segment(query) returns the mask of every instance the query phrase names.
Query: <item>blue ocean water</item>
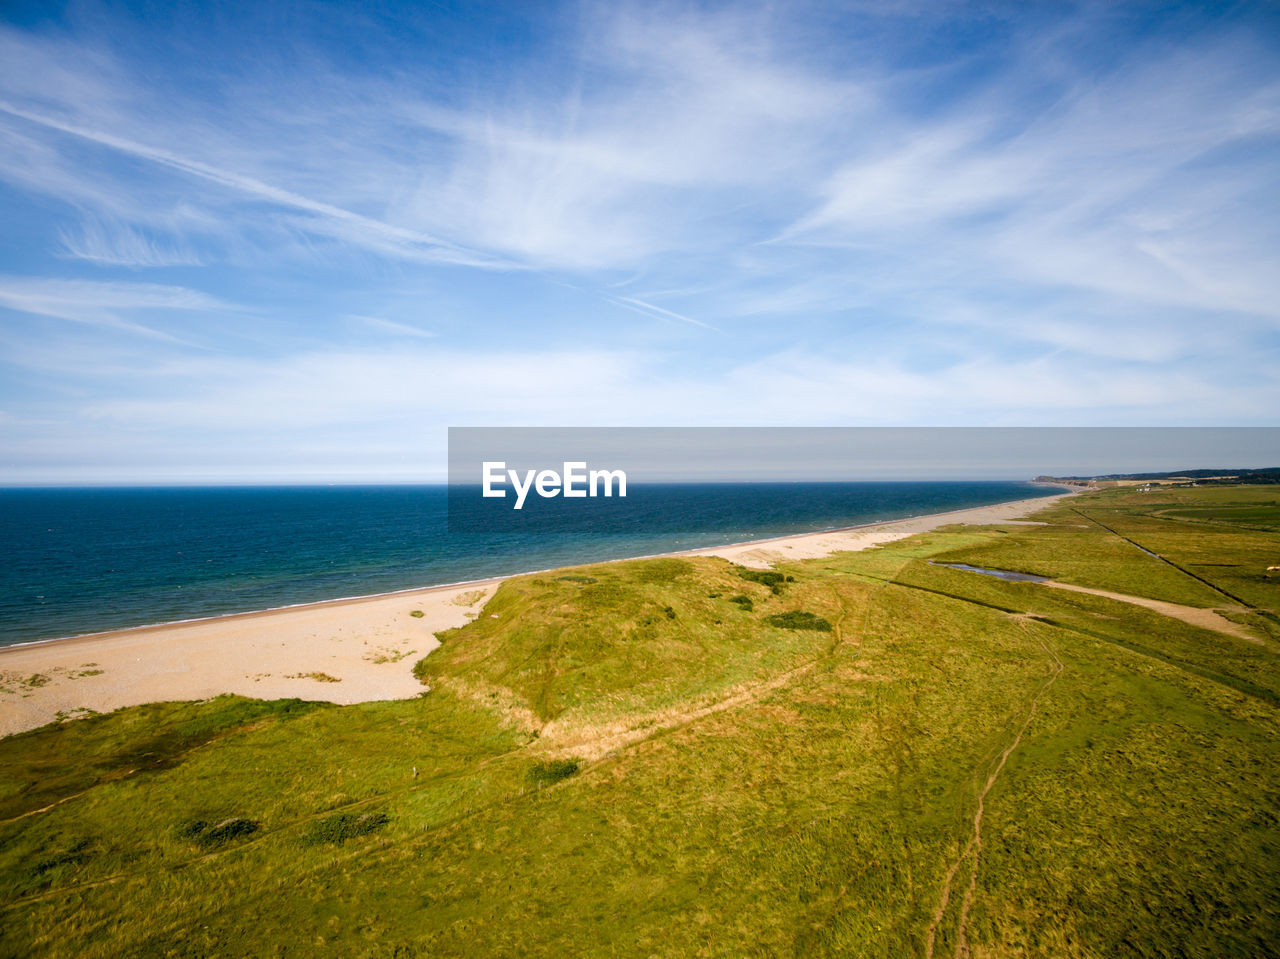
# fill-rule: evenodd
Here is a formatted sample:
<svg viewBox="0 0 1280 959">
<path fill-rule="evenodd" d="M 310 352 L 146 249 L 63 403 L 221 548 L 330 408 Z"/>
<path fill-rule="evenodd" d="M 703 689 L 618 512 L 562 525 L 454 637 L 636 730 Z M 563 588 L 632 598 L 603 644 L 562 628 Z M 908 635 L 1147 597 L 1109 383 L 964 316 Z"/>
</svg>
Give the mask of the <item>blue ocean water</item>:
<svg viewBox="0 0 1280 959">
<path fill-rule="evenodd" d="M 644 555 L 847 526 L 1050 494 L 1055 490 L 1014 482 L 837 483 L 653 485 L 628 492 L 634 508 L 610 523 L 608 531 L 588 528 L 545 532 L 519 528 L 473 533 L 450 533 L 446 486 L 33 489 L 0 489 L 0 645 L 467 580 L 573 564 Z"/>
</svg>

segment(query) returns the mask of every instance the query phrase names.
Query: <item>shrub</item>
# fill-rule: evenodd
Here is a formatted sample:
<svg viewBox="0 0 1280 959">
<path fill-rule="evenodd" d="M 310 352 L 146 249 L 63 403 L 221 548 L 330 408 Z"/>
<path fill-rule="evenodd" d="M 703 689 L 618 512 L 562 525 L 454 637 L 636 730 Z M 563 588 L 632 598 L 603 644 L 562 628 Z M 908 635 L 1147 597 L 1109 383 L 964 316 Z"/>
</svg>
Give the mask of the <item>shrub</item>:
<svg viewBox="0 0 1280 959">
<path fill-rule="evenodd" d="M 765 617 L 765 622 L 774 627 L 797 630 L 811 630 L 825 632 L 832 632 L 832 626 L 829 621 L 812 613 L 804 611 L 789 611 Z"/>
<path fill-rule="evenodd" d="M 599 581 L 595 577 L 574 574 L 560 576 L 556 578 L 559 581 L 564 581 L 582 584 L 593 584 Z"/>
<path fill-rule="evenodd" d="M 421 618 L 424 616 L 424 612 L 421 610 L 413 610 L 408 614 L 412 617 L 417 618 Z"/>
<path fill-rule="evenodd" d="M 208 848 L 218 847 L 238 838 L 250 835 L 260 829 L 260 823 L 242 817 L 234 817 L 222 821 L 211 827 L 202 821 L 195 821 L 187 824 L 179 830 L 179 835 L 185 838 L 192 839 L 202 846 Z"/>
<path fill-rule="evenodd" d="M 346 840 L 369 834 L 382 828 L 390 822 L 390 818 L 384 813 L 340 813 L 315 822 L 303 838 L 304 843 L 308 845 L 316 845 L 327 843 L 342 845 Z"/>
<path fill-rule="evenodd" d="M 769 587 L 775 595 L 781 594 L 784 584 L 789 581 L 794 582 L 794 577 L 788 577 L 781 573 L 767 570 L 758 570 L 742 568 L 738 570 L 738 574 L 742 579 Z"/>
<path fill-rule="evenodd" d="M 677 618 L 677 614 L 671 606 L 664 607 L 664 612 L 667 618 L 673 620 Z"/>
<path fill-rule="evenodd" d="M 193 820 L 185 823 L 176 830 L 178 836 L 183 839 L 194 840 L 208 827 L 208 823 L 203 820 Z"/>
<path fill-rule="evenodd" d="M 785 582 L 785 576 L 778 572 L 763 570 L 747 569 L 745 568 L 738 571 L 738 575 L 745 580 L 762 584 L 771 587 Z"/>
<path fill-rule="evenodd" d="M 568 778 L 576 774 L 580 768 L 580 762 L 576 759 L 561 759 L 563 760 L 541 761 L 534 764 L 527 772 L 527 778 L 532 782 L 540 784 L 552 784 Z"/>
<path fill-rule="evenodd" d="M 743 594 L 732 597 L 729 601 L 739 606 L 745 612 L 751 612 L 754 607 L 753 599 Z"/>
</svg>

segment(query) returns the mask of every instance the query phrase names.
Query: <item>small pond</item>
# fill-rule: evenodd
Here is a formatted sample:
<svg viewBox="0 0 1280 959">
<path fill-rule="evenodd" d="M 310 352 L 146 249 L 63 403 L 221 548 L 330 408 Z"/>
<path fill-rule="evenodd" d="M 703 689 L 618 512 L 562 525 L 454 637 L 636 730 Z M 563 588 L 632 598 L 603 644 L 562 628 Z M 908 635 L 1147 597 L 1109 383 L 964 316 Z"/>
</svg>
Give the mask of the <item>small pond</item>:
<svg viewBox="0 0 1280 959">
<path fill-rule="evenodd" d="M 1009 581 L 1042 582 L 1046 581 L 1048 577 L 1012 571 L 986 568 L 958 563 L 931 562 L 932 565 L 936 565 L 973 572 L 998 578 Z"/>
</svg>

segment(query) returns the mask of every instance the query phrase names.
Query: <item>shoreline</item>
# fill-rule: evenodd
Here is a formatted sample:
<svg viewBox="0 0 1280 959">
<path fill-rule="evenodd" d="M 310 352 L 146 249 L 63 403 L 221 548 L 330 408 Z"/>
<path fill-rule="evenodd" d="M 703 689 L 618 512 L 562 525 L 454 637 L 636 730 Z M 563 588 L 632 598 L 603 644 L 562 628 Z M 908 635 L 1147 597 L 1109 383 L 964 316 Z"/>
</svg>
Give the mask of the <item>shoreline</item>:
<svg viewBox="0 0 1280 959">
<path fill-rule="evenodd" d="M 434 633 L 466 624 L 503 580 L 554 571 L 549 567 L 481 579 L 51 638 L 0 647 L 0 737 L 55 721 L 150 702 L 206 699 L 224 692 L 264 699 L 301 698 L 345 704 L 416 697 L 425 689 L 411 673 L 413 663 L 439 646 Z M 1014 521 L 1076 492 L 1067 489 L 1061 493 L 831 529 L 559 567 L 670 557 L 717 556 L 742 565 L 766 568 L 774 563 L 863 549 L 956 522 L 980 525 Z"/>
</svg>

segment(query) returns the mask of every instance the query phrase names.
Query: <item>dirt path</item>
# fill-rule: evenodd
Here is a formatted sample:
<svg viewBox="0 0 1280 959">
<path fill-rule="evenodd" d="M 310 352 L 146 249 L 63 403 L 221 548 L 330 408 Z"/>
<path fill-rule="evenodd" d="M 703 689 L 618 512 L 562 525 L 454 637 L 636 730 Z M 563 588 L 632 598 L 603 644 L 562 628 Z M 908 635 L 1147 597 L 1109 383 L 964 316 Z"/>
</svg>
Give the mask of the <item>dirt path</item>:
<svg viewBox="0 0 1280 959">
<path fill-rule="evenodd" d="M 982 841 L 981 829 L 986 797 L 998 779 L 1010 755 L 1019 745 L 1035 714 L 1039 701 L 1065 669 L 1060 660 L 1042 640 L 1041 645 L 1055 664 L 1054 672 L 1033 697 L 1023 722 L 1014 738 L 1003 752 L 978 796 L 971 837 L 963 850 L 947 871 L 939 903 L 928 931 L 925 952 L 926 959 L 932 959 L 935 950 L 937 931 L 943 919 L 951 897 L 955 877 L 962 864 L 971 856 L 973 860 L 970 881 L 962 902 L 957 935 L 956 958 L 969 955 L 966 931 L 967 919 L 975 896 Z"/>
<path fill-rule="evenodd" d="M 1046 580 L 1039 585 L 1098 596 L 1143 607 L 1158 613 L 1198 627 L 1228 634 L 1260 645 L 1264 642 L 1241 625 L 1228 620 L 1216 610 L 1188 606 L 1131 595 Z"/>
</svg>

